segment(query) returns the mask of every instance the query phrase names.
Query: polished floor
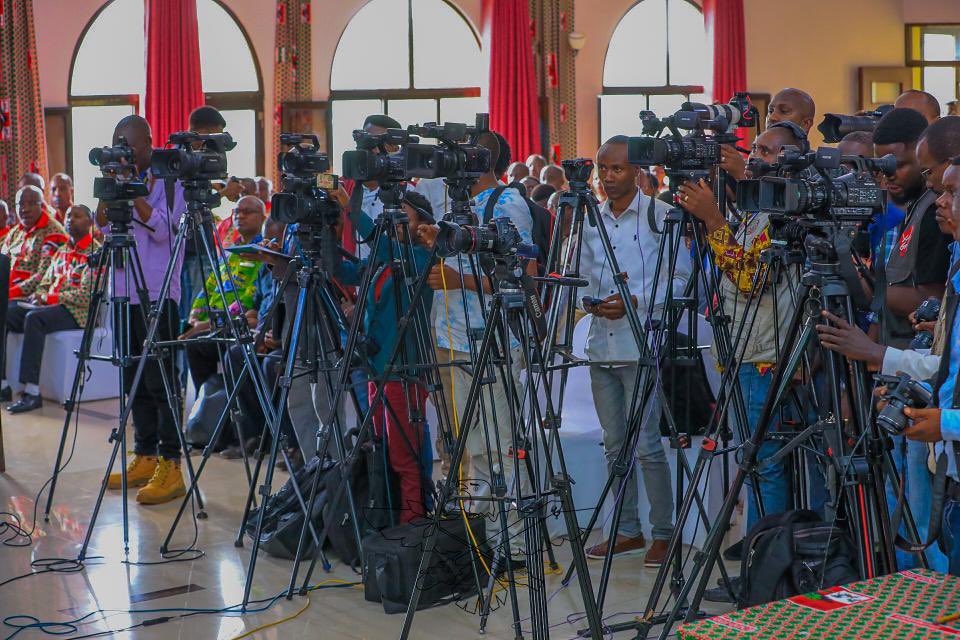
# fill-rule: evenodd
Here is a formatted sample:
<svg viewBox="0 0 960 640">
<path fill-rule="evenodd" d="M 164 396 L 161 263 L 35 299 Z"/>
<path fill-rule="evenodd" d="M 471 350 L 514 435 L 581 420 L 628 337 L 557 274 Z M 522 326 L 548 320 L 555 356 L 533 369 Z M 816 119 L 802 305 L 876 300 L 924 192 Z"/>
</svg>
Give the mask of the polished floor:
<svg viewBox="0 0 960 640">
<path fill-rule="evenodd" d="M 129 559 L 124 556 L 120 495 L 108 493 L 92 536 L 86 567 L 77 573 L 40 573 L 0 586 L 0 618 L 24 614 L 51 623 L 86 617 L 68 637 L 84 637 L 114 630 L 113 638 L 236 638 L 246 632 L 305 610 L 295 619 L 253 634 L 257 638 L 395 638 L 399 633 L 404 616 L 384 614 L 381 605 L 364 601 L 362 589 L 354 587 L 316 590 L 307 598 L 281 599 L 265 611 L 243 615 L 195 615 L 122 632 L 116 630 L 177 612 L 133 613 L 129 610 L 221 608 L 241 603 L 249 555 L 246 549 L 233 546 L 247 485 L 242 462 L 212 458 L 201 482 L 209 516 L 197 527 L 197 547 L 205 553 L 198 559 L 161 565 L 158 550 L 180 502 L 154 507 L 142 507 L 130 498 Z M 81 406 L 74 456 L 60 478 L 49 524 L 41 516 L 29 547 L 0 546 L 0 582 L 30 571 L 31 562 L 44 558 L 76 558 L 85 534 L 110 449 L 107 438 L 117 412 L 117 401 L 100 401 Z M 50 475 L 63 421 L 63 410 L 48 401 L 42 410 L 22 416 L 1 416 L 8 471 L 0 476 L 0 510 L 21 514 L 28 526 L 33 519 L 34 496 Z M 616 561 L 603 614 L 609 623 L 628 621 L 644 608 L 656 571 L 642 567 L 642 555 Z M 478 638 L 479 616 L 467 606 L 449 605 L 416 613 L 412 638 Z M 547 583 L 552 638 L 573 638 L 582 624 L 577 613 L 582 610 L 577 587 L 561 588 L 559 576 L 548 576 Z M 260 555 L 251 596 L 254 600 L 270 598 L 286 588 L 293 563 Z M 485 638 L 512 638 L 510 607 L 506 603 L 492 614 Z M 315 575 L 314 582 L 359 580 L 351 570 L 335 563 L 331 573 Z M 195 533 L 190 518 L 182 523 L 171 547 L 189 545 Z M 25 629 L 16 640 L 51 637 L 36 629 Z M 519 592 L 521 616 L 527 616 L 527 595 L 522 588 Z M 566 547 L 558 547 L 558 557 L 564 567 L 571 556 Z M 0 638 L 9 638 L 17 629 L 0 624 Z M 601 562 L 590 561 L 594 582 L 599 578 Z M 287 478 L 279 473 L 275 488 Z M 48 631 L 71 632 L 60 626 Z M 0 540 L 10 535 L 0 529 Z M 629 632 L 616 637 L 634 637 Z"/>
</svg>

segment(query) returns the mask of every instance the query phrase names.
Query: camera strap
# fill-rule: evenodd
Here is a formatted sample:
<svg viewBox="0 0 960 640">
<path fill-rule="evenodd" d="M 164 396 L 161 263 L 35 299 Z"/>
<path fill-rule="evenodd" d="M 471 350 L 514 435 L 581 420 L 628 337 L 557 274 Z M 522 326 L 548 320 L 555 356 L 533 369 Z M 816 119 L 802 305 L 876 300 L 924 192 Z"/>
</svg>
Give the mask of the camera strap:
<svg viewBox="0 0 960 640">
<path fill-rule="evenodd" d="M 651 231 L 655 234 L 661 234 L 664 230 L 658 228 L 656 218 L 656 212 L 655 205 L 656 198 L 652 197 L 648 197 L 647 215 L 648 225 Z"/>
<path fill-rule="evenodd" d="M 500 185 L 493 190 L 493 192 L 488 199 L 484 208 L 483 217 L 483 224 L 489 223 L 493 218 L 495 209 L 501 195 L 509 187 L 504 185 Z"/>
<path fill-rule="evenodd" d="M 909 553 L 921 553 L 939 540 L 941 534 L 942 514 L 946 496 L 948 457 L 945 449 L 937 456 L 936 469 L 932 483 L 932 492 L 930 514 L 927 531 L 927 540 L 917 543 L 913 543 L 905 539 L 899 532 L 906 497 L 905 480 L 901 475 L 897 501 L 891 517 L 891 529 L 895 534 L 894 544 L 898 548 Z M 953 443 L 956 456 L 957 443 Z"/>
</svg>

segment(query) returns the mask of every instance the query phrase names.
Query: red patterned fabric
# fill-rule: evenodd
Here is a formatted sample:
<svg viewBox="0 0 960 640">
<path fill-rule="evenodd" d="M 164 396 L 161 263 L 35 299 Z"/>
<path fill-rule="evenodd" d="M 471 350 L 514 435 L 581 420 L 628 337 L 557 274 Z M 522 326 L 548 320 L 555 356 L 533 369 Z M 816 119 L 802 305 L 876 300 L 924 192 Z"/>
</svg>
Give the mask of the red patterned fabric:
<svg viewBox="0 0 960 640">
<path fill-rule="evenodd" d="M 267 158 L 276 158 L 278 153 L 287 149 L 281 148 L 279 138 L 283 122 L 282 106 L 285 102 L 308 101 L 312 99 L 311 63 L 311 0 L 276 0 L 275 25 L 275 58 L 273 115 L 274 121 L 272 146 L 273 152 Z M 269 171 L 275 181 L 277 168 L 275 162 L 269 162 Z"/>
<path fill-rule="evenodd" d="M 147 76 L 145 102 L 145 116 L 152 126 L 154 146 L 163 146 L 171 133 L 188 129 L 189 112 L 205 103 L 202 87 L 196 0 L 145 0 L 145 30 L 147 53 Z"/>
<path fill-rule="evenodd" d="M 43 107 L 40 92 L 33 10 L 33 2 L 21 0 L 0 0 L 0 197 L 9 201 L 15 193 L 20 176 L 28 170 L 46 176 L 48 172 L 46 153 Z"/>
<path fill-rule="evenodd" d="M 746 54 L 743 0 L 703 0 L 703 10 L 708 41 L 713 43 L 714 60 L 712 97 L 714 102 L 726 102 L 737 92 L 746 91 Z"/>
<path fill-rule="evenodd" d="M 490 62 L 489 103 L 491 128 L 504 136 L 510 145 L 513 159 L 522 161 L 530 154 L 540 152 L 534 61 L 530 36 L 530 18 L 527 0 L 484 0 L 483 7 L 485 42 L 489 42 Z"/>
</svg>

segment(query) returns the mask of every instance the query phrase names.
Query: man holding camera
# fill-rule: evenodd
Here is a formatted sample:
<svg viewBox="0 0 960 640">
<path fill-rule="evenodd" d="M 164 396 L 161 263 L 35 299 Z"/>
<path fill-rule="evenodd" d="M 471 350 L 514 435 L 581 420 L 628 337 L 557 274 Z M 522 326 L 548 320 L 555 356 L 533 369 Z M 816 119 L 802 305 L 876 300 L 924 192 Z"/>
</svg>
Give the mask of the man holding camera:
<svg viewBox="0 0 960 640">
<path fill-rule="evenodd" d="M 349 198 L 349 210 L 354 211 L 361 211 L 372 220 L 377 221 L 383 210 L 383 203 L 379 196 L 380 188 L 378 181 L 372 180 L 354 186 Z M 363 131 L 373 135 L 386 134 L 388 129 L 401 129 L 400 123 L 389 116 L 378 114 L 367 116 L 363 125 Z M 368 257 L 370 251 L 365 238 L 360 237 L 356 230 L 352 230 L 358 241 L 356 255 L 362 259 Z M 400 148 L 392 144 L 386 144 L 383 149 L 373 149 L 373 153 L 394 153 Z"/>
<path fill-rule="evenodd" d="M 134 200 L 131 230 L 139 255 L 147 300 L 141 300 L 139 293 L 131 288 L 138 285 L 132 272 L 125 267 L 116 269 L 112 275 L 116 295 L 130 297 L 129 342 L 133 356 L 141 356 L 147 332 L 147 321 L 150 311 L 144 304 L 155 304 L 160 312 L 156 338 L 161 341 L 175 340 L 179 332 L 180 279 L 183 253 L 171 256 L 177 222 L 186 209 L 182 186 L 154 178 L 149 172 L 153 148 L 151 127 L 143 117 L 132 115 L 122 119 L 115 128 L 112 144 L 117 145 L 124 139 L 133 152 L 135 169 L 148 185 L 149 195 Z M 180 467 L 181 443 L 173 413 L 172 398 L 168 398 L 163 384 L 160 367 L 164 367 L 171 382 L 177 377 L 172 357 L 168 356 L 148 360 L 135 396 L 129 399 L 134 431 L 134 454 L 127 466 L 128 486 L 142 487 L 137 494 L 137 502 L 144 504 L 158 504 L 167 502 L 185 494 L 185 487 Z M 105 203 L 100 201 L 95 219 L 100 227 L 109 230 Z M 130 392 L 137 365 L 131 362 L 124 373 L 125 394 Z M 172 278 L 164 300 L 159 299 L 165 273 L 172 260 L 173 264 Z M 108 488 L 117 489 L 121 487 L 121 473 L 110 474 Z M 121 330 L 122 318 L 114 318 L 114 331 Z M 168 199 L 173 201 L 172 210 L 168 205 Z"/>
<path fill-rule="evenodd" d="M 591 385 L 595 406 L 603 432 L 604 453 L 611 473 L 628 437 L 629 413 L 637 389 L 640 349 L 626 314 L 626 303 L 620 296 L 596 227 L 584 224 L 580 265 L 581 275 L 589 280 L 582 303 L 584 310 L 593 316 L 585 350 L 590 363 Z M 628 137 L 615 135 L 598 150 L 596 167 L 607 197 L 600 207 L 600 222 L 604 225 L 621 269 L 627 273 L 635 293 L 629 303 L 636 307 L 641 320 L 658 317 L 669 286 L 680 295 L 691 272 L 689 257 L 686 253 L 679 254 L 673 282 L 669 281 L 668 269 L 662 269 L 659 282 L 653 281 L 661 236 L 648 225 L 647 213 L 651 200 L 637 188 L 638 168 L 628 162 Z M 635 470 L 638 459 L 650 508 L 653 542 L 645 557 L 645 566 L 657 567 L 663 562 L 673 530 L 673 502 L 669 467 L 660 434 L 661 407 L 655 398 L 648 398 L 636 450 L 627 457 L 629 466 L 616 489 L 623 501 L 620 527 L 604 541 L 586 550 L 589 558 L 604 558 L 612 544 L 614 555 L 636 554 L 646 547 L 638 506 L 638 490 Z M 654 213 L 660 227 L 670 206 L 656 199 Z M 649 300 L 655 286 L 658 294 L 658 300 Z"/>
</svg>

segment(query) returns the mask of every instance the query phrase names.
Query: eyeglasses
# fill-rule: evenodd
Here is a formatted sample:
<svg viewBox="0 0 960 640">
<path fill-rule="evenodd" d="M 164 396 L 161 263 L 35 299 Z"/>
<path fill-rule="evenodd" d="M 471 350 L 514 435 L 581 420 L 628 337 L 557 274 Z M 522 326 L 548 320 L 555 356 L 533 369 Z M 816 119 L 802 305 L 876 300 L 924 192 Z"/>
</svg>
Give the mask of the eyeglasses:
<svg viewBox="0 0 960 640">
<path fill-rule="evenodd" d="M 925 181 L 934 170 L 941 166 L 949 163 L 951 161 L 947 160 L 939 163 L 930 168 L 921 171 L 921 176 Z"/>
</svg>

